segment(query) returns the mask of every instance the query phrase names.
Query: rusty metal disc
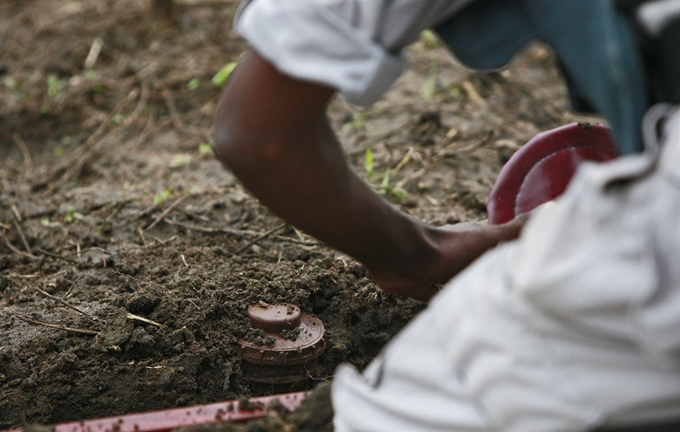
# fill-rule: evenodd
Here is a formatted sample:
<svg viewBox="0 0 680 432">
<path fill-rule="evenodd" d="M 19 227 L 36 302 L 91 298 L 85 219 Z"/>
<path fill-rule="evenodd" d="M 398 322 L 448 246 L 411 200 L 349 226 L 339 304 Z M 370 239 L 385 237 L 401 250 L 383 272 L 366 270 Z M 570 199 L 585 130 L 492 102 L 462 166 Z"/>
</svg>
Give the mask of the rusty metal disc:
<svg viewBox="0 0 680 432">
<path fill-rule="evenodd" d="M 254 327 L 261 329 L 275 342 L 271 345 L 262 345 L 239 338 L 238 342 L 242 349 L 242 357 L 246 362 L 257 364 L 288 365 L 304 363 L 316 358 L 322 353 L 325 346 L 323 338 L 325 329 L 320 319 L 313 315 L 302 312 L 298 306 L 287 304 L 278 304 L 274 305 L 253 305 L 248 308 L 248 315 Z M 289 336 L 285 336 L 285 331 L 289 331 Z M 297 333 L 296 338 L 291 336 Z"/>
</svg>

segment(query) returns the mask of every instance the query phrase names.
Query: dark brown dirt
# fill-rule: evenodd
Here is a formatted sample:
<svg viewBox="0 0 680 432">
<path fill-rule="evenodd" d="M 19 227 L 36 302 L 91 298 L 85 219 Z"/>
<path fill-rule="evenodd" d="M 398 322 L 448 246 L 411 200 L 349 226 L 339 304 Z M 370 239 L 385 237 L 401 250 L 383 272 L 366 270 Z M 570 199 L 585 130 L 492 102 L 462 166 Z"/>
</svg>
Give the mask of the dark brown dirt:
<svg viewBox="0 0 680 432">
<path fill-rule="evenodd" d="M 310 385 L 331 380 L 335 366 L 344 361 L 363 367 L 424 305 L 380 292 L 360 265 L 288 226 L 243 249 L 248 244 L 282 223 L 259 204 L 206 151 L 219 90 L 209 81 L 226 63 L 237 60 L 246 47 L 230 30 L 235 1 L 184 1 L 177 7 L 175 24 L 151 14 L 152 3 L 140 0 L 29 0 L 0 3 L 0 289 L 0 429 L 31 423 L 50 423 L 227 400 L 253 394 L 247 379 L 243 376 L 235 339 L 252 334 L 244 309 L 257 301 L 295 303 L 324 320 L 327 346 L 317 369 L 310 371 Z M 434 225 L 485 218 L 485 201 L 497 172 L 513 151 L 538 132 L 578 119 L 568 112 L 550 53 L 538 45 L 529 49 L 506 70 L 482 75 L 462 69 L 443 49 L 425 37 L 411 48 L 411 68 L 381 102 L 368 109 L 357 109 L 338 99 L 331 108 L 332 119 L 358 172 L 400 208 Z M 331 416 L 328 402 L 296 416 L 283 416 L 303 430 L 321 430 Z M 85 63 L 97 37 L 103 42 L 99 56 L 87 69 Z M 373 149 L 375 164 L 372 174 L 366 173 L 364 161 L 367 148 Z M 96 336 L 45 327 L 38 322 L 91 331 Z M 272 417 L 252 427 L 279 431 Z M 71 309 L 44 294 L 55 296 L 83 313 Z"/>
</svg>

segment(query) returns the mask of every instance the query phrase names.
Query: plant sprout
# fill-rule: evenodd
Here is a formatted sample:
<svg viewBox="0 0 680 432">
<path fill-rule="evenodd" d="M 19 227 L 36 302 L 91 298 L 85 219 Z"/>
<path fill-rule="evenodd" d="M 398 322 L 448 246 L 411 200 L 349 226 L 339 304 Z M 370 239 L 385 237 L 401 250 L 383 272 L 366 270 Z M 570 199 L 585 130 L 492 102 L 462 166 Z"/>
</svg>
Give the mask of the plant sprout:
<svg viewBox="0 0 680 432">
<path fill-rule="evenodd" d="M 365 156 L 365 166 L 367 178 L 368 178 L 372 177 L 374 169 L 374 157 L 372 149 L 370 147 L 366 149 Z"/>
<path fill-rule="evenodd" d="M 192 91 L 196 89 L 200 86 L 201 82 L 199 78 L 193 78 L 187 82 L 187 89 Z"/>
<path fill-rule="evenodd" d="M 173 168 L 180 168 L 190 162 L 190 156 L 185 154 L 176 154 L 172 159 L 170 163 L 170 167 Z"/>
<path fill-rule="evenodd" d="M 200 155 L 208 155 L 213 153 L 213 148 L 211 144 L 207 142 L 202 142 L 199 146 L 198 150 Z"/>
<path fill-rule="evenodd" d="M 423 87 L 422 93 L 423 97 L 426 101 L 430 101 L 433 99 L 436 92 L 436 81 L 438 72 L 438 68 L 436 62 L 431 61 L 429 65 L 428 75 L 427 80 Z"/>
<path fill-rule="evenodd" d="M 160 205 L 164 203 L 168 199 L 172 196 L 172 189 L 168 188 L 166 188 L 162 193 L 156 194 L 154 198 L 154 202 L 156 205 Z"/>
<path fill-rule="evenodd" d="M 75 207 L 73 206 L 69 206 L 66 215 L 64 219 L 64 222 L 68 223 L 72 223 L 76 221 L 82 220 L 85 218 L 84 217 L 81 213 L 77 212 Z"/>
<path fill-rule="evenodd" d="M 226 65 L 218 72 L 214 75 L 211 81 L 214 86 L 218 87 L 222 87 L 227 81 L 230 75 L 236 67 L 237 63 L 235 62 L 231 62 Z"/>
<path fill-rule="evenodd" d="M 430 30 L 425 30 L 421 32 L 421 37 L 425 44 L 425 48 L 432 49 L 437 48 L 438 44 L 438 39 L 434 32 Z"/>
<path fill-rule="evenodd" d="M 56 74 L 48 74 L 46 81 L 48 88 L 48 96 L 53 100 L 57 99 L 61 95 L 62 89 L 62 85 L 61 81 Z"/>
<path fill-rule="evenodd" d="M 382 195 L 391 195 L 401 202 L 405 198 L 406 192 L 401 188 L 390 185 L 390 177 L 391 173 L 390 169 L 385 170 L 382 174 L 375 175 L 374 158 L 373 150 L 371 148 L 367 148 L 365 154 L 364 160 L 366 173 L 366 179 L 370 185 L 373 178 L 380 181 L 380 185 L 374 188 Z"/>
</svg>

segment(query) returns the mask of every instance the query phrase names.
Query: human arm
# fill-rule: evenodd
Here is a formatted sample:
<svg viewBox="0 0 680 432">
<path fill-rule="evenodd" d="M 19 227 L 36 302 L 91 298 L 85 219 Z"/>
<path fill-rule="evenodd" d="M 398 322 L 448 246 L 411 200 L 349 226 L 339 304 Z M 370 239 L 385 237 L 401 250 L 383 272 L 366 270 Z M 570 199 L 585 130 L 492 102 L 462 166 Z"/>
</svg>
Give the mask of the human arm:
<svg viewBox="0 0 680 432">
<path fill-rule="evenodd" d="M 326 117 L 326 106 L 335 92 L 329 87 L 295 79 L 281 73 L 255 52 L 250 52 L 232 75 L 224 91 L 218 111 L 214 148 L 220 161 L 231 169 L 249 191 L 285 220 L 363 263 L 379 286 L 386 291 L 427 301 L 434 293 L 430 288 L 433 284 L 445 282 L 484 252 L 501 241 L 516 238 L 521 227 L 520 220 L 501 226 L 467 225 L 439 228 L 426 225 L 400 211 L 375 192 L 352 171 Z"/>
</svg>

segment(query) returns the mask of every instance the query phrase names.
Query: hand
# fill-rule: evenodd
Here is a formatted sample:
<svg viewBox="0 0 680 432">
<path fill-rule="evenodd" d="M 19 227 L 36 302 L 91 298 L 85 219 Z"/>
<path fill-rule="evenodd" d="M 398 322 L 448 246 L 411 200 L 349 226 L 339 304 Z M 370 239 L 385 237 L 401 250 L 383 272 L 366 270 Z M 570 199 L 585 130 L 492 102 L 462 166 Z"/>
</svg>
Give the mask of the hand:
<svg viewBox="0 0 680 432">
<path fill-rule="evenodd" d="M 484 221 L 458 224 L 432 228 L 432 238 L 436 243 L 439 252 L 437 258 L 419 274 L 399 274 L 398 270 L 391 272 L 381 272 L 369 270 L 369 274 L 380 288 L 389 293 L 405 295 L 420 301 L 429 301 L 439 290 L 438 284 L 445 283 L 469 265 L 485 252 L 501 242 L 515 239 L 519 236 L 524 225 L 529 217 L 528 213 L 519 216 L 506 224 L 498 225 L 489 225 Z"/>
</svg>

